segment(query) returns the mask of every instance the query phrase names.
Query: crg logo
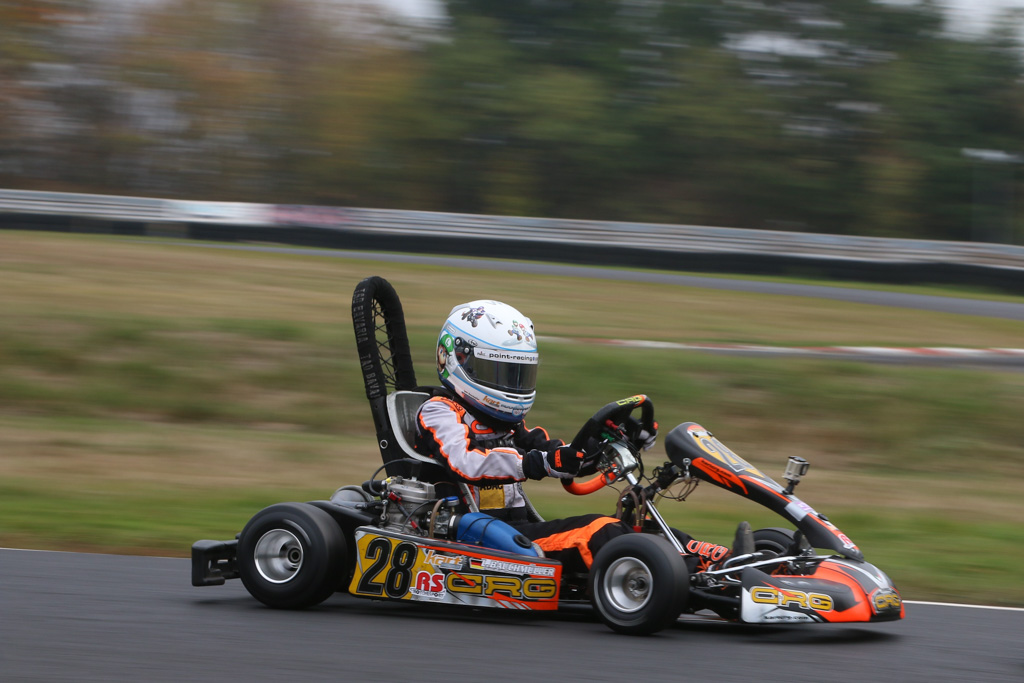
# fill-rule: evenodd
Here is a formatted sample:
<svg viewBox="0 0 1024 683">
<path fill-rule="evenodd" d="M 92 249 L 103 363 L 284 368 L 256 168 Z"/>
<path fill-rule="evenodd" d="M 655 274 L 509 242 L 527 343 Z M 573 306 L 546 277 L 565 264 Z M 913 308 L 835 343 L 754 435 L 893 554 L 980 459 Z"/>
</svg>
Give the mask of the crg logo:
<svg viewBox="0 0 1024 683">
<path fill-rule="evenodd" d="M 445 589 L 451 593 L 486 596 L 503 595 L 511 598 L 532 600 L 545 600 L 555 598 L 558 593 L 558 585 L 552 578 L 530 578 L 524 579 L 510 576 L 506 577 L 486 575 L 468 574 L 463 573 L 459 574 L 452 573 L 445 576 Z"/>
<path fill-rule="evenodd" d="M 873 608 L 876 613 L 900 609 L 902 604 L 902 600 L 900 595 L 892 591 L 883 591 L 875 593 L 872 597 L 872 604 Z"/>
<path fill-rule="evenodd" d="M 820 611 L 832 611 L 834 607 L 833 599 L 828 595 L 817 593 L 808 593 L 801 591 L 779 589 L 768 586 L 761 586 L 750 589 L 750 596 L 754 603 L 775 605 L 785 608 L 793 606 Z"/>
</svg>

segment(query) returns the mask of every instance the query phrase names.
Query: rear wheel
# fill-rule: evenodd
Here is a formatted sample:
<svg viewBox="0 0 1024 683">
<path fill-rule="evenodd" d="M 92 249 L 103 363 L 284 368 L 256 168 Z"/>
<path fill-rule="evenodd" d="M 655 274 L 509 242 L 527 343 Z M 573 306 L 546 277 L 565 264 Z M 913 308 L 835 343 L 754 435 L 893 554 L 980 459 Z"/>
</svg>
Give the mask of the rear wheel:
<svg viewBox="0 0 1024 683">
<path fill-rule="evenodd" d="M 237 552 L 239 574 L 247 590 L 259 601 L 271 607 L 286 609 L 301 609 L 321 603 L 341 585 L 346 565 L 347 544 L 341 529 L 328 513 L 312 505 L 301 503 L 282 503 L 265 508 L 254 516 L 240 534 Z"/>
<path fill-rule="evenodd" d="M 606 624 L 617 632 L 635 635 L 644 635 L 656 632 L 672 624 L 686 607 L 689 591 L 689 573 L 683 559 L 663 538 L 637 533 L 617 537 L 605 545 L 598 553 L 591 568 L 590 581 L 593 606 Z"/>
</svg>

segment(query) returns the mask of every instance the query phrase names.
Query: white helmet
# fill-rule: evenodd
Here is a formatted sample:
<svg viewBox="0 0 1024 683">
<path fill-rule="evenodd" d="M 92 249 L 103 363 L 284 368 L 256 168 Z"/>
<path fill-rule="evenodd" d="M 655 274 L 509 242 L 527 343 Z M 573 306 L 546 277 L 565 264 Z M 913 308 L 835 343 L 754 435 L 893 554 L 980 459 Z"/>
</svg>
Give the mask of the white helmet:
<svg viewBox="0 0 1024 683">
<path fill-rule="evenodd" d="M 533 323 L 516 309 L 503 303 L 487 300 L 476 300 L 453 308 L 440 332 L 437 349 L 437 369 L 441 382 L 472 406 L 501 421 L 516 422 L 522 420 L 534 402 L 539 357 Z"/>
</svg>

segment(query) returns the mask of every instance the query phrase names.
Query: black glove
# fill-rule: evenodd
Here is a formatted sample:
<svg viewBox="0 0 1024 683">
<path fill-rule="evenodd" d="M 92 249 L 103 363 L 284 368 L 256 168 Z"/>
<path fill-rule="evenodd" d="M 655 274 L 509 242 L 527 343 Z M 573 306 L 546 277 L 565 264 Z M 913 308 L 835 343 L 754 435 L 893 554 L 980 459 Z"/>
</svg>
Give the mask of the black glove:
<svg viewBox="0 0 1024 683">
<path fill-rule="evenodd" d="M 576 476 L 589 476 L 597 472 L 597 468 L 598 458 L 595 457 L 603 440 L 591 436 L 584 447 L 583 461 L 580 470 Z"/>
<path fill-rule="evenodd" d="M 658 431 L 658 425 L 655 421 L 650 432 L 643 427 L 640 421 L 630 416 L 628 422 L 627 431 L 636 447 L 645 450 L 651 449 L 655 444 Z"/>
<path fill-rule="evenodd" d="M 574 477 L 579 471 L 583 453 L 577 452 L 568 446 L 560 446 L 549 451 L 535 450 L 528 451 L 523 458 L 523 471 L 525 476 L 530 479 L 539 480 L 546 476 L 570 479 Z"/>
<path fill-rule="evenodd" d="M 655 445 L 657 436 L 657 429 L 655 424 L 652 432 L 642 429 L 641 430 L 638 435 L 638 445 L 644 450 L 650 450 Z"/>
<path fill-rule="evenodd" d="M 547 452 L 563 444 L 562 440 L 555 439 L 551 439 L 545 430 L 539 427 L 528 430 L 522 421 L 514 426 L 512 432 L 513 440 L 513 444 L 518 448 L 525 451 L 536 450 Z"/>
</svg>

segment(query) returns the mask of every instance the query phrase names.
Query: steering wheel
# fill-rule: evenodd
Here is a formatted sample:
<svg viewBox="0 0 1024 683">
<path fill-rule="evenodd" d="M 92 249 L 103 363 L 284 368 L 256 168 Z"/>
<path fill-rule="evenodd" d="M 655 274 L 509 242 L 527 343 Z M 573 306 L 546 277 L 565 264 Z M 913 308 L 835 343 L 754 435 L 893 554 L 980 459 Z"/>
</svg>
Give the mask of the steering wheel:
<svg viewBox="0 0 1024 683">
<path fill-rule="evenodd" d="M 622 425 L 636 408 L 641 408 L 640 427 L 652 434 L 655 430 L 653 402 L 645 395 L 640 394 L 610 403 L 599 410 L 585 423 L 571 442 L 570 447 L 576 451 L 584 451 L 586 446 L 591 439 L 600 437 L 602 432 L 612 426 L 616 428 Z M 575 495 L 586 495 L 597 491 L 616 480 L 615 474 L 601 473 L 587 481 L 562 480 L 562 484 L 566 491 Z M 592 464 L 594 458 L 589 455 L 584 461 L 583 466 Z M 636 438 L 636 433 L 628 436 Z"/>
</svg>

